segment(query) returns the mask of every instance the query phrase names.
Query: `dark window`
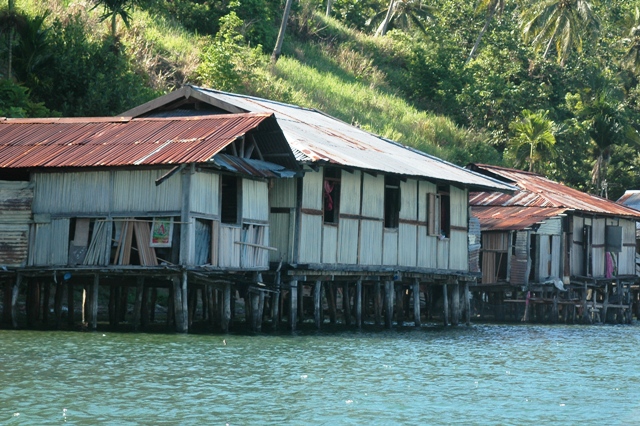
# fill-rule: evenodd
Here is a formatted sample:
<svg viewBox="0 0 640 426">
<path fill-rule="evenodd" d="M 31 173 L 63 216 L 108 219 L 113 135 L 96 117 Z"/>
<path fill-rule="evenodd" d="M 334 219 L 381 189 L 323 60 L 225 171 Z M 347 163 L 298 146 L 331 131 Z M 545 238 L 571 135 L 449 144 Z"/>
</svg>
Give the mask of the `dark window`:
<svg viewBox="0 0 640 426">
<path fill-rule="evenodd" d="M 384 212 L 385 228 L 398 228 L 399 224 L 400 200 L 400 179 L 389 176 L 385 176 L 384 208 Z"/>
<path fill-rule="evenodd" d="M 324 223 L 338 223 L 341 187 L 341 170 L 334 168 L 324 168 L 323 191 L 323 207 Z"/>
<path fill-rule="evenodd" d="M 235 176 L 223 175 L 221 177 L 221 222 L 224 223 L 234 224 L 239 222 L 239 204 L 240 196 L 239 198 L 240 178 Z"/>
<path fill-rule="evenodd" d="M 450 198 L 447 186 L 438 186 L 438 193 L 440 200 L 440 235 L 447 238 L 450 237 Z"/>
</svg>

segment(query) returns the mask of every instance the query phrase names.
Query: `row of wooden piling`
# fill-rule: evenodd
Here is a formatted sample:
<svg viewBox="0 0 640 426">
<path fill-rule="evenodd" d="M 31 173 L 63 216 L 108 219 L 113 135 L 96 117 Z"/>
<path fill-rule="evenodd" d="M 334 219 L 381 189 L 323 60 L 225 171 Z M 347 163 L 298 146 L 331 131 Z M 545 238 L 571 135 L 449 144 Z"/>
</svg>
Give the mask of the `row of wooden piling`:
<svg viewBox="0 0 640 426">
<path fill-rule="evenodd" d="M 359 328 L 368 323 L 389 328 L 412 323 L 418 328 L 425 322 L 437 321 L 447 325 L 457 325 L 462 321 L 469 324 L 471 319 L 469 297 L 460 297 L 469 294 L 469 281 L 447 280 L 423 282 L 416 278 L 410 282 L 389 280 L 368 280 L 364 277 L 355 277 L 338 281 L 282 276 L 278 273 L 267 277 L 270 284 L 263 283 L 263 274 L 256 272 L 242 277 L 208 276 L 183 270 L 160 275 L 139 274 L 135 276 L 83 272 L 70 274 L 37 275 L 17 274 L 9 279 L 4 277 L 2 323 L 4 327 L 45 327 L 64 328 L 63 317 L 64 298 L 67 306 L 66 329 L 97 329 L 99 322 L 99 306 L 107 307 L 101 319 L 107 316 L 109 327 L 118 327 L 125 323 L 134 330 L 146 329 L 152 324 L 161 324 L 155 316 L 159 290 L 166 289 L 166 328 L 186 333 L 193 327 L 226 333 L 240 325 L 256 332 L 283 328 L 295 330 L 303 324 L 312 324 L 319 330 L 326 324 L 342 324 Z M 244 300 L 244 322 L 236 314 L 236 305 L 239 300 Z M 108 288 L 108 304 L 98 302 Z M 24 305 L 24 315 L 19 307 Z"/>
</svg>

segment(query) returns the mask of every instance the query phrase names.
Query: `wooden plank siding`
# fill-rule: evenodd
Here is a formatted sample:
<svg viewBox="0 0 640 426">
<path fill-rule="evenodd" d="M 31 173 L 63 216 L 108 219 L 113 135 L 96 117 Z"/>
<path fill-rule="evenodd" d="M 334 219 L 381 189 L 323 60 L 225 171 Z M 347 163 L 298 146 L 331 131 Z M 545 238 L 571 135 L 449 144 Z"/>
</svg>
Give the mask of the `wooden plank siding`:
<svg viewBox="0 0 640 426">
<path fill-rule="evenodd" d="M 201 172 L 192 175 L 191 186 L 191 193 L 190 197 L 191 203 L 191 212 L 198 214 L 219 217 L 220 213 L 220 182 L 219 175 L 215 173 Z"/>
<path fill-rule="evenodd" d="M 34 195 L 33 185 L 29 182 L 23 181 L 0 181 L 0 265 L 15 267 L 25 266 L 27 262 L 28 250 L 29 246 L 30 224 L 32 220 L 32 215 L 31 211 Z"/>
</svg>

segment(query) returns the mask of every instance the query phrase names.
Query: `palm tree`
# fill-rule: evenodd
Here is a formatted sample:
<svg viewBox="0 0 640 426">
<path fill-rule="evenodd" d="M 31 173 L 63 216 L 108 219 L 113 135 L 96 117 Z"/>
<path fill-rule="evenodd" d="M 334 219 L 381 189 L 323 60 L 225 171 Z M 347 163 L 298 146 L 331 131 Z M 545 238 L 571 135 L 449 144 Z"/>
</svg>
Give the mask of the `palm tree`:
<svg viewBox="0 0 640 426">
<path fill-rule="evenodd" d="M 426 34 L 426 29 L 424 26 L 424 21 L 433 20 L 433 13 L 435 10 L 433 6 L 426 5 L 423 0 L 391 0 L 386 11 L 379 12 L 367 21 L 367 26 L 384 16 L 384 18 L 375 32 L 375 36 L 384 36 L 388 29 L 389 25 L 394 24 L 399 27 L 406 28 L 416 27 L 422 32 Z"/>
<path fill-rule="evenodd" d="M 553 158 L 556 156 L 555 145 L 556 140 L 555 137 L 556 127 L 554 122 L 548 118 L 548 111 L 541 111 L 533 112 L 529 110 L 523 110 L 520 119 L 511 123 L 509 127 L 515 136 L 508 141 L 508 148 L 512 153 L 514 157 L 515 167 L 522 167 L 525 163 L 529 163 L 529 172 L 539 171 L 539 166 L 544 158 Z"/>
<path fill-rule="evenodd" d="M 599 24 L 598 20 L 592 10 L 591 0 L 544 0 L 532 2 L 529 7 L 523 9 L 520 16 L 522 31 L 525 41 L 531 41 L 536 50 L 544 47 L 543 59 L 550 52 L 551 46 L 555 44 L 558 61 L 563 67 L 573 47 L 580 52 L 582 48 L 583 35 L 589 35 L 597 31 Z"/>
<path fill-rule="evenodd" d="M 622 60 L 622 64 L 633 72 L 637 74 L 640 72 L 640 10 L 636 7 L 633 22 L 629 31 L 629 36 L 622 40 L 630 44 Z"/>
<path fill-rule="evenodd" d="M 99 6 L 103 6 L 103 14 L 100 18 L 100 21 L 110 20 L 110 33 L 112 37 L 116 37 L 117 27 L 117 17 L 119 16 L 128 29 L 130 25 L 131 15 L 130 13 L 138 2 L 138 0 L 97 0 L 96 4 L 93 9 Z"/>
<path fill-rule="evenodd" d="M 485 11 L 485 23 L 479 34 L 473 47 L 469 54 L 465 64 L 471 61 L 475 55 L 480 43 L 492 20 L 495 15 L 500 15 L 503 13 L 506 1 L 507 0 L 480 0 L 476 8 L 476 12 Z"/>
</svg>

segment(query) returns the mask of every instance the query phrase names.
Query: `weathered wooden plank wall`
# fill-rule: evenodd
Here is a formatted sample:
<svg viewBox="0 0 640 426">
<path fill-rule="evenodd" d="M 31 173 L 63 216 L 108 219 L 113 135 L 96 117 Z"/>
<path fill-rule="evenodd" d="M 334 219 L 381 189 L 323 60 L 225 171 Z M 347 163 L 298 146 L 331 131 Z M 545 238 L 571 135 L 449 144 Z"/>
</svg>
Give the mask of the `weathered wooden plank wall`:
<svg viewBox="0 0 640 426">
<path fill-rule="evenodd" d="M 0 181 L 0 264 L 13 267 L 24 266 L 27 262 L 29 239 L 29 231 L 32 218 L 31 210 L 34 194 L 33 187 L 30 182 L 22 182 Z"/>
</svg>

